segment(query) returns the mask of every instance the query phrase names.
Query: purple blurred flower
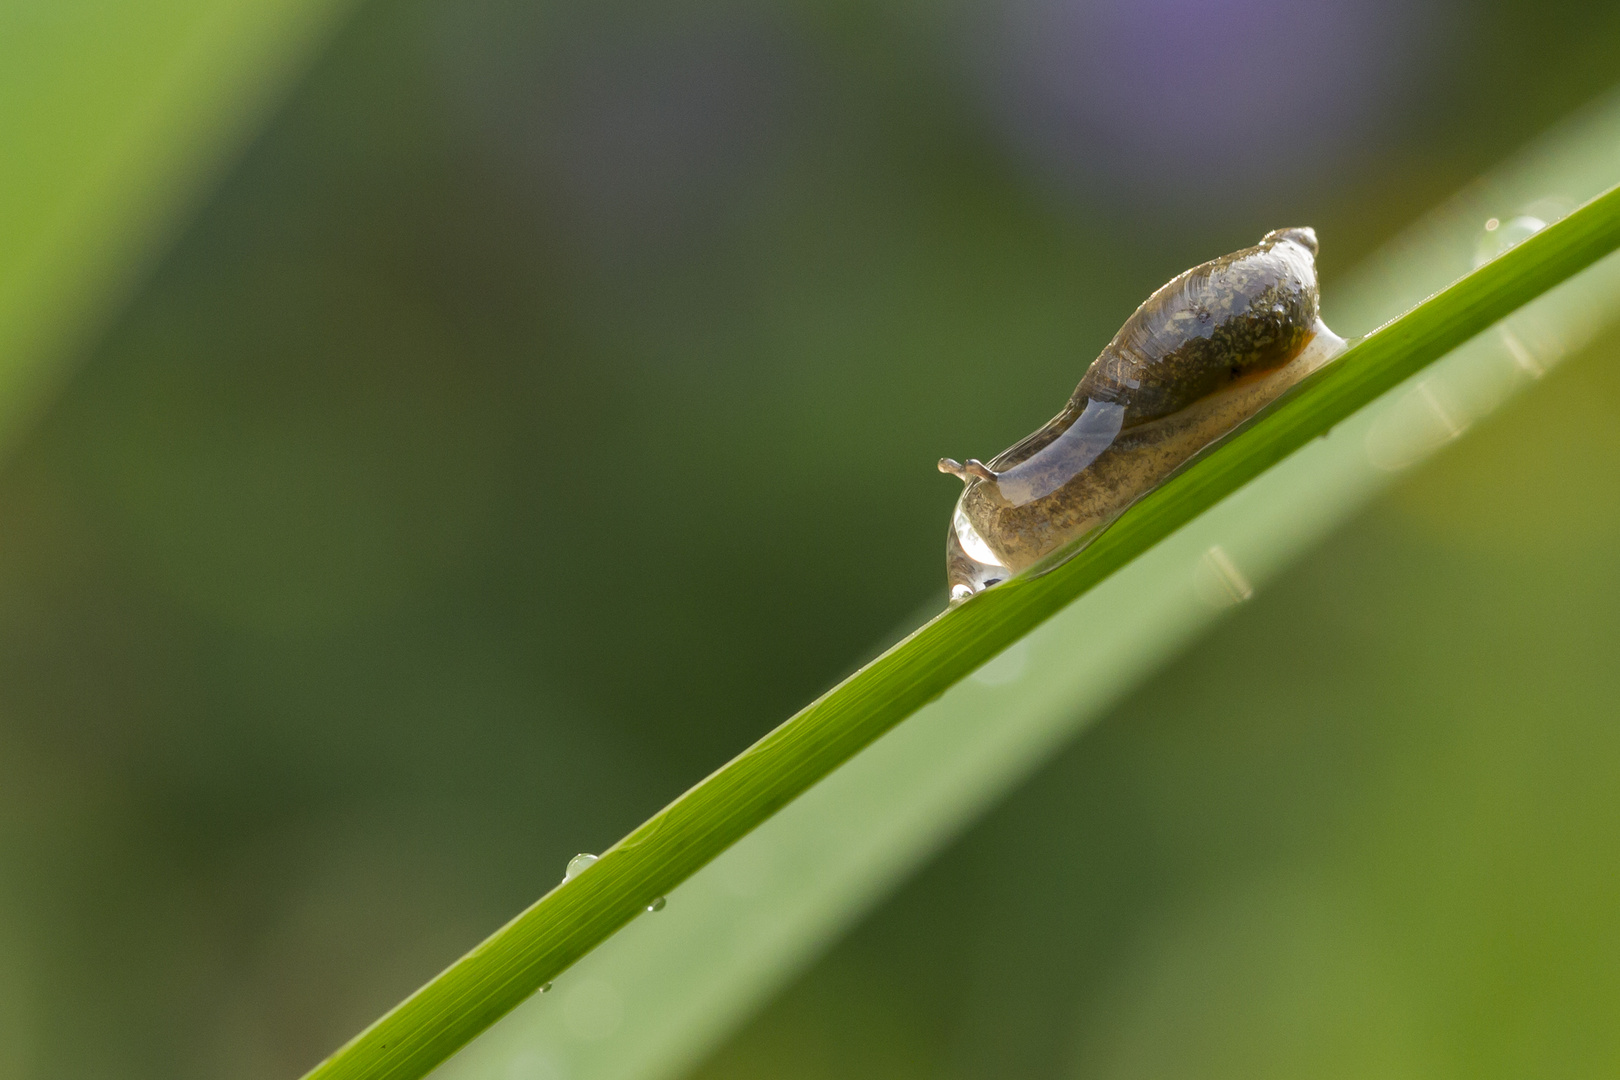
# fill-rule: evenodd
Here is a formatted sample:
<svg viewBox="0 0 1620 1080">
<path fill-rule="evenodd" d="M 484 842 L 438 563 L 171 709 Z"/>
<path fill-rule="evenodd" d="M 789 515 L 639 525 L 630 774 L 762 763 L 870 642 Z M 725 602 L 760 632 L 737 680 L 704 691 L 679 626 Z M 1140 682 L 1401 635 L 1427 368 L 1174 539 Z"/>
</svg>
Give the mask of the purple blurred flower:
<svg viewBox="0 0 1620 1080">
<path fill-rule="evenodd" d="M 996 9 L 980 58 L 1001 123 L 1017 144 L 1046 168 L 1172 197 L 1196 197 L 1207 191 L 1226 197 L 1318 170 L 1354 151 L 1384 107 L 1395 100 L 1418 11 L 1413 5 L 1380 0 L 1279 3 L 1266 0 L 1009 0 Z"/>
</svg>

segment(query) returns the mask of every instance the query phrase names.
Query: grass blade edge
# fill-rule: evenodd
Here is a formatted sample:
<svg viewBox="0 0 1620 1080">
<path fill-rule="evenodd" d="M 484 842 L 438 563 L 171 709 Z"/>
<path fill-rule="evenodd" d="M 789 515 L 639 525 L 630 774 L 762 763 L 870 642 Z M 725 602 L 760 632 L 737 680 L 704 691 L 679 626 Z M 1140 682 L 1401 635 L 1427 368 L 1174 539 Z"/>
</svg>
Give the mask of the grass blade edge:
<svg viewBox="0 0 1620 1080">
<path fill-rule="evenodd" d="M 1246 429 L 1147 496 L 1075 558 L 1041 577 L 1011 581 L 933 620 L 821 697 L 666 807 L 578 877 L 553 890 L 309 1073 L 309 1079 L 360 1078 L 416 1080 L 716 855 L 886 731 L 1105 578 L 1268 468 L 1522 305 L 1620 246 L 1620 194 L 1613 189 L 1364 338 Z"/>
</svg>

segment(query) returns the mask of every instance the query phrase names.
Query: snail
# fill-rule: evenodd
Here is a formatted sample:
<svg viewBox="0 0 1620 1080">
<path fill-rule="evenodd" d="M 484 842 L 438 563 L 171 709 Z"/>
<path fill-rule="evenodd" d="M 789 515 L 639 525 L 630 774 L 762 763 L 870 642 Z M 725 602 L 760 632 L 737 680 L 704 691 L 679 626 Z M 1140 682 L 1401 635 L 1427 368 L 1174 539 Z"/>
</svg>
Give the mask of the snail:
<svg viewBox="0 0 1620 1080">
<path fill-rule="evenodd" d="M 1157 290 L 1140 306 L 1090 366 L 1063 410 L 1045 425 L 987 463 L 941 459 L 938 469 L 966 483 L 953 513 L 947 539 L 947 574 L 954 604 L 1031 567 L 1062 548 L 1067 555 L 1204 448 L 1233 430 L 1347 347 L 1320 319 L 1315 259 L 1319 244 L 1312 228 L 1286 228 L 1267 233 L 1258 244 L 1194 267 Z"/>
</svg>

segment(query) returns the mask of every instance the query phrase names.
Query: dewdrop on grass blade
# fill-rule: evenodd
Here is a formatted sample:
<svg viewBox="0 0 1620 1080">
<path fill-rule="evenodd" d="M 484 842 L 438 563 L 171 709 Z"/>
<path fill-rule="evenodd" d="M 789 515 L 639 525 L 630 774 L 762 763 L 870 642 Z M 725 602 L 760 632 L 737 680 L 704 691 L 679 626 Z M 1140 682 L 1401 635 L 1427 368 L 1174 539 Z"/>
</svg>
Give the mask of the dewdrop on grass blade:
<svg viewBox="0 0 1620 1080">
<path fill-rule="evenodd" d="M 570 859 L 565 869 L 564 882 L 571 880 L 576 877 L 586 869 L 598 861 L 599 856 L 588 853 L 580 853 Z"/>
</svg>

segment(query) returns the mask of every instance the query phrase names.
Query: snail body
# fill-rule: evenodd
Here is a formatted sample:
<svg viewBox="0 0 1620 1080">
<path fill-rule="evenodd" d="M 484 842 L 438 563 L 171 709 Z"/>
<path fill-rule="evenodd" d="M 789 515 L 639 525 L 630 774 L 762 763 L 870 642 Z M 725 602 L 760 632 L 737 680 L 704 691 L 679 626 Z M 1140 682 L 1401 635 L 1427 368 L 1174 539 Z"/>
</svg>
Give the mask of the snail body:
<svg viewBox="0 0 1620 1080">
<path fill-rule="evenodd" d="M 1318 240 L 1309 227 L 1269 232 L 1258 244 L 1189 269 L 1151 295 L 1091 364 L 1063 410 L 1048 423 L 989 462 L 941 460 L 939 469 L 965 481 L 947 537 L 947 570 L 953 603 L 996 584 L 1104 525 L 1205 447 L 1224 436 L 1345 348 L 1345 343 L 1320 320 L 1315 261 Z"/>
</svg>

